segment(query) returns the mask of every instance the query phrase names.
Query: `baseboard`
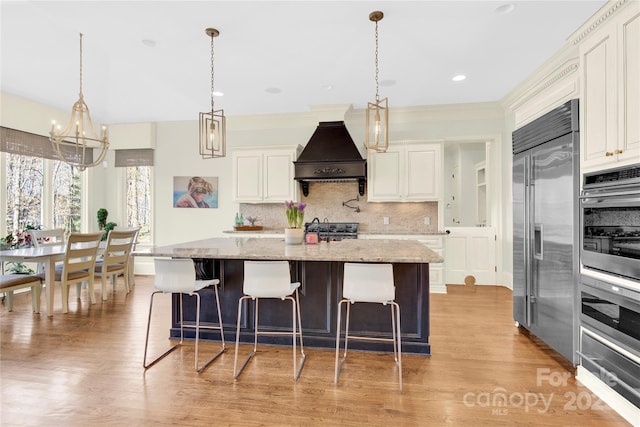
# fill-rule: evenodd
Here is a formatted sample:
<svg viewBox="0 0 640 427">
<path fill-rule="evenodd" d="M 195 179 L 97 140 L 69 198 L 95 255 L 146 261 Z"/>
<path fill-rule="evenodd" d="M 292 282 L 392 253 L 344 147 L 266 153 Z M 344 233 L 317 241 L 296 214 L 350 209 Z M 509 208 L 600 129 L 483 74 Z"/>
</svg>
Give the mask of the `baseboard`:
<svg viewBox="0 0 640 427">
<path fill-rule="evenodd" d="M 579 382 L 590 390 L 603 401 L 614 410 L 634 427 L 640 427 L 640 409 L 631 403 L 608 386 L 596 376 L 586 369 L 579 365 L 577 368 L 577 373 L 576 378 Z"/>
<path fill-rule="evenodd" d="M 446 294 L 447 292 L 446 285 L 444 284 L 430 284 L 429 291 L 431 292 L 429 293 Z"/>
</svg>

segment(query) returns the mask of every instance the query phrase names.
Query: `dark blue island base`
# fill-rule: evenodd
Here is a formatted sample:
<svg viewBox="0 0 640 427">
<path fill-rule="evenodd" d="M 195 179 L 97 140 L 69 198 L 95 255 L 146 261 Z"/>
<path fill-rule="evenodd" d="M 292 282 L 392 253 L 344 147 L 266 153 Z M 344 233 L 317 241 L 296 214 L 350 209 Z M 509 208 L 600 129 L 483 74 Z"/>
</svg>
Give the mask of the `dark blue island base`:
<svg viewBox="0 0 640 427">
<path fill-rule="evenodd" d="M 293 282 L 301 281 L 300 300 L 304 345 L 311 348 L 335 348 L 337 309 L 341 296 L 343 268 L 344 262 L 328 261 L 290 261 Z M 429 330 L 429 263 L 393 263 L 396 292 L 396 301 L 400 305 L 401 315 L 402 351 L 407 353 L 430 355 Z M 220 278 L 220 297 L 225 340 L 235 343 L 238 301 L 242 295 L 243 271 L 244 260 L 226 259 L 195 259 L 196 269 L 200 276 Z M 389 305 L 359 303 L 352 307 L 350 333 L 355 335 L 391 337 L 391 315 Z M 291 330 L 291 303 L 277 300 L 260 300 L 260 330 Z M 201 322 L 218 323 L 214 291 L 205 289 L 202 293 L 202 303 Z M 253 343 L 254 301 L 248 301 L 249 308 L 244 306 L 240 342 Z M 349 344 L 350 349 L 393 352 L 392 343 L 352 340 Z M 179 339 L 179 296 L 173 295 L 171 336 Z M 282 345 L 291 345 L 290 336 L 260 336 L 259 343 Z M 185 321 L 195 320 L 196 298 L 184 296 L 185 317 Z M 216 330 L 201 330 L 201 339 L 220 341 L 220 333 Z M 185 338 L 194 338 L 194 329 L 185 329 Z"/>
</svg>

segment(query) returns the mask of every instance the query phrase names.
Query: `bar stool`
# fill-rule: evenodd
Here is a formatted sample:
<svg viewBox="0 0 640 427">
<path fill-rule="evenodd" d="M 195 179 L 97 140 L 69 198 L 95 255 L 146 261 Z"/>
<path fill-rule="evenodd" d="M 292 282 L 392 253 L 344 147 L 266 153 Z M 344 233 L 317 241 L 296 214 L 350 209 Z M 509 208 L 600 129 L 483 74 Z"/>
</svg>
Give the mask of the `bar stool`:
<svg viewBox="0 0 640 427">
<path fill-rule="evenodd" d="M 400 390 L 402 392 L 401 332 L 400 327 L 400 307 L 395 301 L 395 290 L 392 264 L 344 263 L 343 296 L 338 306 L 336 344 L 335 373 L 334 383 L 338 383 L 341 368 L 346 358 L 349 339 L 393 342 L 394 358 L 398 366 Z M 375 303 L 391 306 L 392 338 L 387 338 L 364 336 L 354 336 L 349 334 L 349 326 L 351 305 L 357 303 Z M 347 303 L 346 311 L 345 334 L 344 340 L 345 344 L 343 357 L 340 359 L 341 313 L 343 303 Z"/>
<path fill-rule="evenodd" d="M 258 335 L 291 335 L 293 344 L 293 370 L 294 380 L 298 380 L 306 357 L 303 346 L 298 288 L 301 286 L 299 282 L 291 283 L 289 261 L 244 261 L 244 269 L 243 296 L 239 299 L 234 366 L 234 379 L 237 379 L 251 358 L 257 352 Z M 258 307 L 260 298 L 288 300 L 292 301 L 292 332 L 266 331 L 258 331 Z M 254 347 L 238 371 L 237 367 L 240 331 L 243 301 L 248 299 L 255 300 L 254 323 Z M 301 361 L 297 370 L 297 356 L 296 337 L 300 340 Z"/>
<path fill-rule="evenodd" d="M 154 285 L 156 289 L 151 295 L 143 364 L 146 370 L 169 354 L 183 343 L 185 323 L 183 319 L 183 295 L 196 296 L 197 302 L 195 325 L 195 368 L 199 374 L 219 356 L 225 351 L 225 344 L 218 289 L 219 279 L 207 280 L 196 280 L 195 268 L 192 259 L 155 259 L 155 278 Z M 159 293 L 180 293 L 180 342 L 174 345 L 152 361 L 147 364 L 147 353 L 154 296 Z M 198 364 L 199 358 L 199 341 L 200 329 L 216 329 L 220 330 L 222 346 L 221 350 L 199 368 Z M 199 291 L 208 286 L 213 286 L 215 292 L 218 315 L 218 326 L 200 326 L 201 297 Z"/>
</svg>

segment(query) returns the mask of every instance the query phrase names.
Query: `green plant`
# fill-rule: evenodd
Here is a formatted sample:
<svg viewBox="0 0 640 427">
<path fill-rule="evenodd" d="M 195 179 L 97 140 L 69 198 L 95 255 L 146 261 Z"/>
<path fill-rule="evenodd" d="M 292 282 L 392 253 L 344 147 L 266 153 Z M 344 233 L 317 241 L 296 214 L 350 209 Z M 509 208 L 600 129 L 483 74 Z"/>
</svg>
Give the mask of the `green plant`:
<svg viewBox="0 0 640 427">
<path fill-rule="evenodd" d="M 306 204 L 302 203 L 298 203 L 291 201 L 285 201 L 285 211 L 289 228 L 302 228 L 304 220 L 304 211 Z"/>
<path fill-rule="evenodd" d="M 7 268 L 7 272 L 13 274 L 32 274 L 36 272 L 32 269 L 26 266 L 24 263 L 20 262 L 7 262 L 6 266 Z"/>
<path fill-rule="evenodd" d="M 118 224 L 114 222 L 107 222 L 108 212 L 106 208 L 100 208 L 97 212 L 97 218 L 98 222 L 99 230 L 104 230 L 105 232 L 101 239 L 103 241 L 107 239 L 108 233 Z"/>
<path fill-rule="evenodd" d="M 97 212 L 97 218 L 99 229 L 100 230 L 106 229 L 108 213 L 107 209 L 103 208 L 100 208 Z"/>
</svg>

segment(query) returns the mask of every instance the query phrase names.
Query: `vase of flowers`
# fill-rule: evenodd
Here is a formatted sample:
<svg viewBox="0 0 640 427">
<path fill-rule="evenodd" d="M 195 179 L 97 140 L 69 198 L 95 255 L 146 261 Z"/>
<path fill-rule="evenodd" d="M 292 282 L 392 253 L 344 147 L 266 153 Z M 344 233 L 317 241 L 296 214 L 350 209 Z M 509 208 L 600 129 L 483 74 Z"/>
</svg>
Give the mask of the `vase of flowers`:
<svg viewBox="0 0 640 427">
<path fill-rule="evenodd" d="M 285 243 L 289 245 L 297 245 L 302 244 L 304 237 L 304 231 L 303 227 L 304 219 L 304 211 L 306 204 L 302 203 L 298 203 L 291 201 L 287 201 L 285 204 L 285 210 L 288 226 L 285 230 Z"/>
</svg>

